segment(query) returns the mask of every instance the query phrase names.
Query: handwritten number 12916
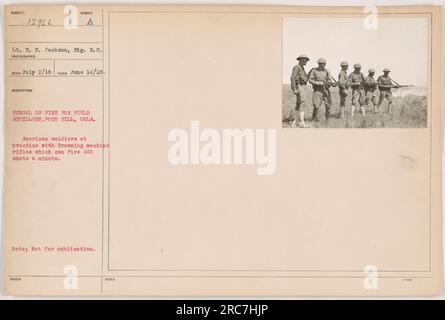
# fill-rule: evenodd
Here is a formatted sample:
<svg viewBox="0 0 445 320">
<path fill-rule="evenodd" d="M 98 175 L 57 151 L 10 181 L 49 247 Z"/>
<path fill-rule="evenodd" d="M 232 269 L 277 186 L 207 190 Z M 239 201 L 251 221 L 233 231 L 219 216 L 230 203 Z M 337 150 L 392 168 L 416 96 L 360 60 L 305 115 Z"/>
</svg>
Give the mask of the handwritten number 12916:
<svg viewBox="0 0 445 320">
<path fill-rule="evenodd" d="M 51 19 L 41 18 L 29 18 L 27 24 L 27 26 L 34 26 L 38 28 L 42 26 L 51 26 L 52 24 L 52 23 Z"/>
</svg>

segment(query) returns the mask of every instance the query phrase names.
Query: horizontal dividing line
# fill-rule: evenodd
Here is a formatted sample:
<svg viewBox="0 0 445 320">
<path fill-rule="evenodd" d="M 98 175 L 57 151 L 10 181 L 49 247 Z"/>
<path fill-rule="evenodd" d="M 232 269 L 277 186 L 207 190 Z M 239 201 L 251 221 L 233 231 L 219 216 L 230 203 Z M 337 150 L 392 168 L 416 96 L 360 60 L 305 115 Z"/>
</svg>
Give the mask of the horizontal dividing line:
<svg viewBox="0 0 445 320">
<path fill-rule="evenodd" d="M 211 278 L 356 278 L 361 279 L 366 277 L 366 275 L 358 276 L 301 276 L 286 275 L 279 276 L 257 275 L 249 275 L 245 276 L 233 275 L 218 275 L 220 276 L 212 275 L 175 275 L 177 276 L 169 275 L 156 276 L 154 275 L 111 275 L 101 276 L 99 275 L 95 276 L 91 275 L 81 276 L 75 276 L 81 278 L 146 278 Z M 8 278 L 57 278 L 74 277 L 69 275 L 16 275 L 12 276 L 8 276 Z M 430 279 L 434 277 L 405 276 L 378 276 L 378 278 L 386 278 L 403 279 L 407 278 L 412 279 Z"/>
<path fill-rule="evenodd" d="M 69 275 L 9 275 L 8 278 L 16 278 L 20 277 L 27 278 L 33 277 L 38 278 L 56 278 L 65 277 L 69 277 Z M 75 277 L 84 278 L 93 278 L 100 277 L 102 276 L 88 275 L 79 275 Z"/>
<path fill-rule="evenodd" d="M 8 76 L 11 78 L 100 78 L 104 76 L 65 76 L 59 75 L 61 76 Z"/>
<path fill-rule="evenodd" d="M 67 27 L 64 25 L 39 25 L 41 26 L 35 25 L 8 25 L 8 27 L 30 27 L 38 29 L 40 28 L 51 27 Z M 71 25 L 68 27 L 102 27 L 102 25 Z"/>
<path fill-rule="evenodd" d="M 358 12 L 305 12 L 280 11 L 274 11 L 270 12 L 264 11 L 110 11 L 107 13 L 170 13 L 203 13 L 226 14 L 241 14 L 245 13 L 250 14 L 275 14 L 312 15 L 344 15 L 346 14 L 367 16 L 370 13 Z M 385 13 L 379 12 L 378 15 L 411 15 L 432 14 L 432 12 L 396 12 L 392 13 L 386 12 Z"/>
<path fill-rule="evenodd" d="M 90 59 L 88 58 L 80 59 L 73 58 L 75 59 L 65 58 L 52 58 L 54 59 L 46 58 L 9 58 L 9 60 L 22 61 L 42 60 L 47 61 L 59 61 L 57 60 L 67 61 L 71 60 L 78 61 L 83 61 L 81 60 L 89 61 L 93 60 L 94 61 L 101 61 L 104 59 L 102 58 L 98 58 Z"/>
<path fill-rule="evenodd" d="M 309 272 L 307 273 L 314 272 L 330 272 L 335 273 L 348 272 L 363 273 L 363 270 L 307 270 L 309 269 L 296 270 L 288 269 L 290 270 L 280 269 L 275 270 L 265 269 L 252 270 L 228 269 L 167 269 L 113 269 L 109 268 L 108 271 L 115 272 L 138 272 L 136 271 L 145 272 Z M 429 270 L 381 270 L 377 269 L 378 272 L 397 273 L 425 273 L 432 272 Z"/>
<path fill-rule="evenodd" d="M 13 43 L 13 44 L 17 43 L 22 44 L 27 43 L 59 43 L 74 43 L 72 44 L 83 43 L 87 44 L 96 43 L 104 43 L 101 41 L 93 41 L 95 42 L 81 41 L 76 42 L 74 41 L 10 41 L 7 43 Z"/>
</svg>

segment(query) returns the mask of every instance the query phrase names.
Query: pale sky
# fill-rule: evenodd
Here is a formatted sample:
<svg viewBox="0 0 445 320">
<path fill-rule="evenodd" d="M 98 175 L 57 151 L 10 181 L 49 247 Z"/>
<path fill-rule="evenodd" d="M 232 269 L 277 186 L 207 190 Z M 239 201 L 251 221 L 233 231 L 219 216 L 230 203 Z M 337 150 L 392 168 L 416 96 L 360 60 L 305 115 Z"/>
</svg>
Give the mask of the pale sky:
<svg viewBox="0 0 445 320">
<path fill-rule="evenodd" d="M 327 61 L 327 67 L 336 80 L 340 69 L 340 62 L 344 60 L 349 62 L 348 73 L 353 71 L 352 65 L 359 62 L 362 66 L 362 72 L 366 75 L 369 68 L 376 69 L 375 78 L 382 74 L 382 70 L 387 67 L 391 70 L 390 77 L 400 84 L 409 84 L 427 86 L 428 66 L 428 18 L 418 18 L 379 18 L 377 31 L 364 29 L 362 18 L 284 18 L 283 25 L 283 83 L 290 83 L 290 77 L 293 66 L 299 62 L 295 58 L 302 53 L 309 56 L 310 60 L 306 66 L 306 72 L 317 65 L 317 59 L 323 56 Z"/>
</svg>

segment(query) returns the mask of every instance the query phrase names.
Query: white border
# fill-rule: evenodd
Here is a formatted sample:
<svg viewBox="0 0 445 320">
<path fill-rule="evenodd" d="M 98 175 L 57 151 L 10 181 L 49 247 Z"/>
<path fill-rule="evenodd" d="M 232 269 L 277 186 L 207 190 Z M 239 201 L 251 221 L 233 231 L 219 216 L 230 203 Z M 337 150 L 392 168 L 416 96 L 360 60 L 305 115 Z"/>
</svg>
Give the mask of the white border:
<svg viewBox="0 0 445 320">
<path fill-rule="evenodd" d="M 194 4 L 223 5 L 262 5 L 327 6 L 367 6 L 372 5 L 379 6 L 402 5 L 441 5 L 444 18 L 445 18 L 445 0 L 426 1 L 418 0 L 370 0 L 366 1 L 360 0 L 339 1 L 319 0 L 280 0 L 276 1 L 268 0 L 249 0 L 239 1 L 203 0 L 149 1 L 136 0 L 126 1 L 100 0 L 91 0 L 85 1 L 71 0 L 68 4 L 100 4 L 104 5 L 121 4 L 137 4 L 141 5 L 146 4 L 178 4 L 190 5 Z M 0 120 L 2 124 L 2 129 L 0 132 L 0 208 L 4 208 L 2 201 L 3 195 L 4 145 L 4 39 L 4 5 L 13 4 L 67 4 L 67 0 L 55 0 L 49 1 L 27 0 L 8 1 L 0 0 L 1 7 L 0 18 L 1 37 L 0 48 L 0 101 L 1 105 L 0 116 Z M 230 298 L 231 300 L 244 299 L 254 299 L 258 300 L 267 299 L 285 299 L 289 300 L 296 299 L 338 299 L 340 300 L 349 299 L 346 297 L 300 297 L 293 298 L 285 297 L 252 297 Z M 90 297 L 86 296 L 82 297 L 73 297 L 57 296 L 58 299 L 76 300 L 87 299 L 133 299 L 142 300 L 148 298 L 140 297 L 128 297 L 124 296 L 102 297 L 98 296 Z M 36 296 L 18 297 L 2 296 L 2 277 L 0 277 L 0 300 L 9 299 L 27 300 L 32 299 L 44 300 L 55 298 Z M 383 299 L 405 299 L 409 300 L 416 299 L 436 299 L 445 300 L 445 291 L 442 295 L 435 297 L 392 297 Z M 193 299 L 210 299 L 204 296 L 202 297 L 173 297 L 163 298 L 161 297 L 149 298 L 155 300 L 162 300 L 167 299 L 171 300 L 180 298 Z M 442 238 L 443 262 L 443 267 L 445 270 L 445 237 Z M 442 202 L 444 208 L 445 190 L 445 184 L 442 178 Z M 367 300 L 382 299 L 378 297 L 354 297 L 354 299 Z M 442 64 L 442 79 L 445 79 L 445 63 Z M 0 252 L 0 274 L 2 274 L 2 257 Z M 444 157 L 442 157 L 442 173 L 445 169 L 445 164 Z M 0 228 L 0 249 L 2 245 L 2 228 Z M 445 103 L 445 95 L 442 93 L 442 110 Z M 443 59 L 445 54 L 445 40 L 442 49 Z M 442 83 L 442 92 L 445 93 L 445 80 Z M 445 112 L 442 112 L 442 123 L 445 123 Z M 445 230 L 445 220 L 443 217 L 442 221 L 443 225 L 442 230 Z M 445 36 L 445 22 L 442 26 L 443 33 Z M 226 297 L 213 297 L 211 299 L 223 299 Z M 2 227 L 2 215 L 0 215 L 0 224 Z M 443 286 L 445 287 L 445 276 Z"/>
</svg>

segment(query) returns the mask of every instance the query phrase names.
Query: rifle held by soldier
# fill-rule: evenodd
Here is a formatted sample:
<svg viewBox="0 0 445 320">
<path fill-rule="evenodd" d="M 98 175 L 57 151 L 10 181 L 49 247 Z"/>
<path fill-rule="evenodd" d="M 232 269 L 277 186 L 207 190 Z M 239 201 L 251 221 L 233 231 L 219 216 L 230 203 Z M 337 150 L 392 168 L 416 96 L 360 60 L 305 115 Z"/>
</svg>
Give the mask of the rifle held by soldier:
<svg viewBox="0 0 445 320">
<path fill-rule="evenodd" d="M 388 77 L 393 84 L 395 86 L 391 86 L 391 87 L 396 89 L 399 88 L 412 87 L 415 85 L 401 85 L 399 84 L 395 81 L 389 77 Z"/>
<path fill-rule="evenodd" d="M 334 77 L 329 73 L 330 78 L 332 79 L 333 83 L 331 81 L 332 85 L 333 86 L 335 87 L 339 85 L 338 81 L 336 81 Z"/>
</svg>

